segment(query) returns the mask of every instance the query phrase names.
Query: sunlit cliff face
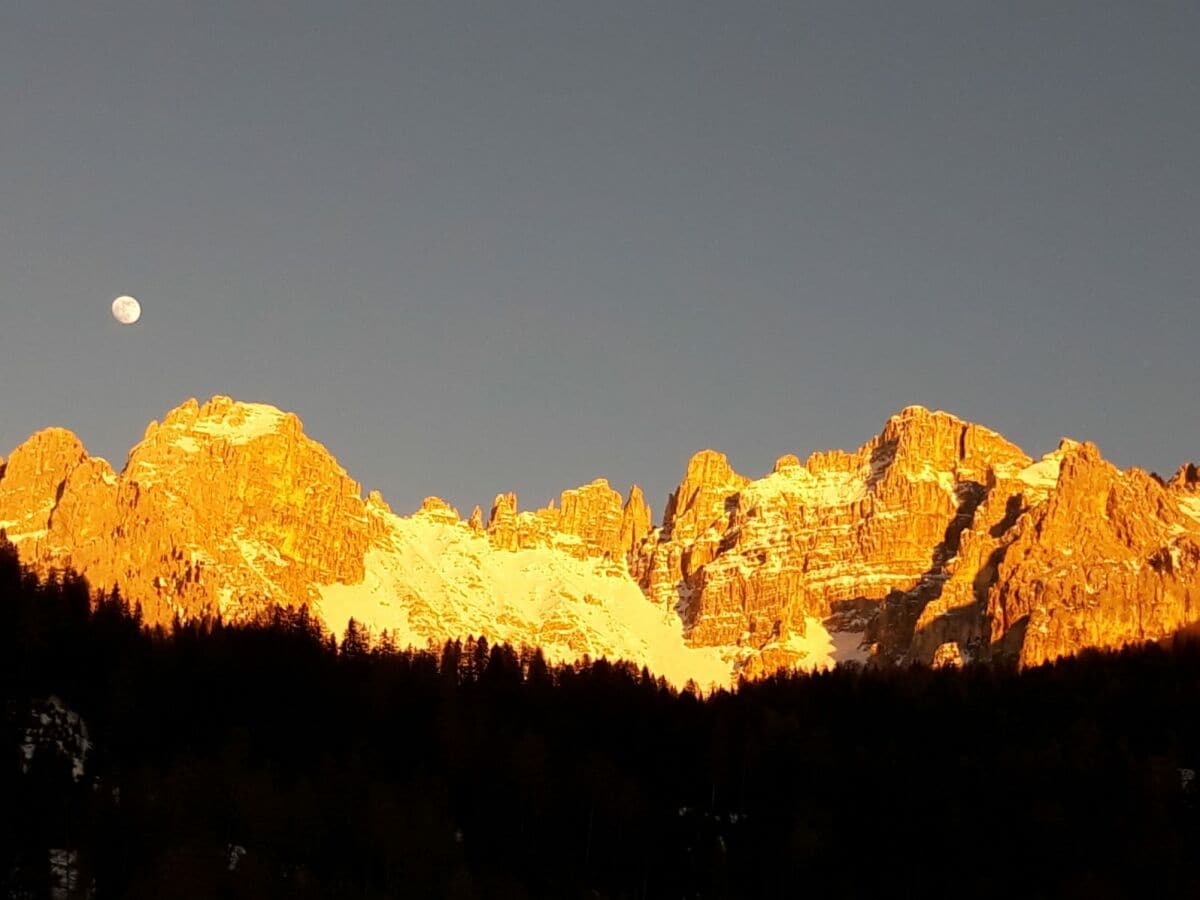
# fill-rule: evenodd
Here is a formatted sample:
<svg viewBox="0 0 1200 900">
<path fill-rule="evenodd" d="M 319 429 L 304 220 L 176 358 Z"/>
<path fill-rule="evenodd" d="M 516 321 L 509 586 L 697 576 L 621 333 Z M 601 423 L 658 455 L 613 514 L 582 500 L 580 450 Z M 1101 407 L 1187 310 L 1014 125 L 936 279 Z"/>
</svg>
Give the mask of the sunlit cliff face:
<svg viewBox="0 0 1200 900">
<path fill-rule="evenodd" d="M 306 605 L 339 633 L 351 617 L 405 645 L 483 634 L 490 640 L 541 646 L 552 660 L 605 656 L 629 659 L 677 682 L 726 683 L 733 677 L 848 660 L 914 660 L 946 666 L 1002 654 L 1033 664 L 1084 648 L 1160 638 L 1200 618 L 1200 475 L 1187 466 L 1167 483 L 1136 469 L 1119 472 L 1091 445 L 1067 441 L 1037 462 L 996 433 L 945 413 L 910 406 L 888 420 L 881 433 L 856 451 L 780 457 L 772 472 L 756 480 L 737 473 L 723 455 L 707 449 L 693 457 L 657 528 L 636 485 L 623 497 L 602 479 L 563 493 L 558 502 L 533 512 L 520 510 L 514 494 L 499 494 L 486 518 L 478 507 L 467 519 L 435 497 L 410 517 L 396 516 L 377 493 L 367 497 L 323 446 L 306 436 L 296 415 L 216 396 L 203 405 L 191 400 L 150 426 L 119 474 L 62 428 L 40 432 L 16 449 L 0 471 L 0 524 L 25 561 L 39 570 L 75 568 L 101 588 L 117 585 L 156 624 L 205 615 L 244 618 L 271 604 Z"/>
</svg>

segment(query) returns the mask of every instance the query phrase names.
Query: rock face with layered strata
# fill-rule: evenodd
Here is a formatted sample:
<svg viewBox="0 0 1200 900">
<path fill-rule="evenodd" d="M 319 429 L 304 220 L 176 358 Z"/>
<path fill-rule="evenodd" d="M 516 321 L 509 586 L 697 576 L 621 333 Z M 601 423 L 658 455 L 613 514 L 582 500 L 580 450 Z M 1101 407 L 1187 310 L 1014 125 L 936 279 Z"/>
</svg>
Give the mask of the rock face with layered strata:
<svg viewBox="0 0 1200 900">
<path fill-rule="evenodd" d="M 650 510 L 638 485 L 632 486 L 627 502 L 602 477 L 588 484 L 561 492 L 557 506 L 554 502 L 535 511 L 519 512 L 517 497 L 512 492 L 496 496 L 486 530 L 494 546 L 510 550 L 552 546 L 579 558 L 594 557 L 619 563 L 622 568 L 629 553 L 639 545 L 650 529 Z"/>
<path fill-rule="evenodd" d="M 1200 618 L 1200 534 L 1193 504 L 1142 470 L 1120 471 L 1102 459 L 1095 445 L 1075 445 L 1062 455 L 1056 489 L 1014 523 L 1011 540 L 997 563 L 996 581 L 988 590 L 985 620 L 988 640 L 1018 654 L 1022 664 L 1035 664 L 1076 652 L 1083 647 L 1118 647 L 1132 640 L 1151 640 L 1169 635 Z"/>
<path fill-rule="evenodd" d="M 1156 477 L 1136 468 L 1121 472 L 1103 459 L 1095 445 L 1064 440 L 1056 451 L 1020 471 L 1000 466 L 989 474 L 988 493 L 963 541 L 942 594 L 922 610 L 910 653 L 914 659 L 925 661 L 941 641 L 952 640 L 974 647 L 977 655 L 1012 657 L 1029 666 L 1091 647 L 1110 648 L 1167 637 L 1200 617 L 1200 508 L 1185 476 L 1165 485 Z"/>
<path fill-rule="evenodd" d="M 644 542 L 634 570 L 651 601 L 678 610 L 690 643 L 724 647 L 746 671 L 770 671 L 786 661 L 800 665 L 812 650 L 804 636 L 818 619 L 831 634 L 862 633 L 857 650 L 870 650 L 872 658 L 945 663 L 952 646 L 959 659 L 1010 657 L 1030 665 L 1090 647 L 1110 647 L 1164 637 L 1200 618 L 1200 575 L 1196 565 L 1200 525 L 1200 478 L 1194 465 L 1183 466 L 1167 485 L 1137 468 L 1122 473 L 1103 460 L 1094 446 L 1067 440 L 1037 463 L 995 432 L 942 413 L 911 406 L 889 420 L 880 435 L 854 453 L 815 453 L 803 464 L 792 454 L 779 458 L 772 473 L 752 482 L 735 473 L 722 455 L 708 450 L 694 457 L 659 529 Z"/>
<path fill-rule="evenodd" d="M 369 538 L 361 491 L 323 447 L 305 436 L 299 419 L 270 407 L 217 397 L 202 406 L 191 400 L 149 427 L 118 476 L 104 460 L 89 457 L 77 437 L 58 428 L 40 432 L 15 451 L 0 483 L 0 521 L 24 560 L 40 570 L 74 568 L 99 587 L 118 585 L 127 597 L 140 603 L 149 622 L 169 623 L 176 615 L 186 618 L 223 612 L 237 616 L 238 607 L 266 602 L 307 602 L 316 598 L 318 585 L 363 577 L 362 558 Z"/>
<path fill-rule="evenodd" d="M 678 609 L 691 643 L 735 647 L 743 657 L 787 658 L 790 647 L 798 649 L 812 618 L 826 621 L 834 630 L 862 630 L 892 593 L 929 591 L 946 579 L 945 565 L 981 497 L 989 465 L 1022 466 L 1029 461 L 1019 449 L 988 429 L 912 406 L 889 420 L 881 434 L 852 454 L 840 451 L 813 454 L 804 464 L 791 454 L 780 458 L 770 474 L 753 482 L 734 472 L 721 454 L 706 450 L 692 459 L 678 491 L 673 495 L 661 530 L 645 542 L 636 570 L 651 600 Z M 892 646 L 903 639 L 898 635 L 888 637 Z"/>
</svg>

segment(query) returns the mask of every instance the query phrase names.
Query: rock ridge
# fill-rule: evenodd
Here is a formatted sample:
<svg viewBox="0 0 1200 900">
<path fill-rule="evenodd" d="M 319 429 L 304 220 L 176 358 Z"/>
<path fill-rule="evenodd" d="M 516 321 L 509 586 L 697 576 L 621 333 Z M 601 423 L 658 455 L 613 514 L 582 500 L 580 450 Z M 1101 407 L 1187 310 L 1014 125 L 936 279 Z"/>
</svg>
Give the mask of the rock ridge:
<svg viewBox="0 0 1200 900">
<path fill-rule="evenodd" d="M 1200 469 L 1188 462 L 1167 481 L 1139 469 L 1118 470 L 1090 443 L 1066 439 L 1037 461 L 996 432 L 947 413 L 910 405 L 889 418 L 878 434 L 855 450 L 780 455 L 770 472 L 756 478 L 739 473 L 724 454 L 711 448 L 692 455 L 656 526 L 642 490 L 634 484 L 623 496 L 603 478 L 569 489 L 541 509 L 519 510 L 516 494 L 498 493 L 486 517 L 477 506 L 465 521 L 451 505 L 431 495 L 411 517 L 397 517 L 376 491 L 366 496 L 325 447 L 305 435 L 300 418 L 270 406 L 216 396 L 204 403 L 191 399 L 148 426 L 119 472 L 62 427 L 38 431 L 0 462 L 0 526 L 26 563 L 40 572 L 73 567 L 102 589 L 117 584 L 153 624 L 204 616 L 249 617 L 268 604 L 308 605 L 334 618 L 369 609 L 374 621 L 420 640 L 452 636 L 466 626 L 570 653 L 621 652 L 684 672 L 690 664 L 712 673 L 713 659 L 742 676 L 848 660 L 877 664 L 912 661 L 943 666 L 997 658 L 1033 665 L 1081 650 L 1163 638 L 1200 620 Z M 492 605 L 472 606 L 476 592 Z"/>
</svg>

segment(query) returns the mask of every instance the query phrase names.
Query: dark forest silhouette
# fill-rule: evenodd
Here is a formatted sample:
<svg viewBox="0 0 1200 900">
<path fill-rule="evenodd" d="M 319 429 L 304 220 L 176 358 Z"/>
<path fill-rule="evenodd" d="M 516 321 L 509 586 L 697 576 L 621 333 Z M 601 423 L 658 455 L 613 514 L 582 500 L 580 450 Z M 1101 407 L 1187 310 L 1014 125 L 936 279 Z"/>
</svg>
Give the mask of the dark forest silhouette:
<svg viewBox="0 0 1200 900">
<path fill-rule="evenodd" d="M 258 624 L 190 623 L 166 631 L 145 629 L 117 594 L 95 600 L 84 580 L 67 573 L 42 581 L 22 569 L 12 548 L 0 541 L 0 677 L 5 711 L 0 736 L 0 885 L 7 896 L 48 896 L 55 854 L 68 853 L 79 878 L 73 896 L 118 897 L 225 897 L 680 898 L 844 896 L 1194 896 L 1200 894 L 1200 820 L 1187 770 L 1200 767 L 1200 645 L 1189 639 L 1117 653 L 1091 653 L 1023 673 L 978 665 L 959 671 L 845 668 L 814 675 L 781 675 L 702 699 L 622 663 L 548 666 L 539 653 L 468 639 L 428 653 L 370 645 L 356 628 L 338 646 L 305 611 L 279 610 Z M 90 745 L 80 777 L 52 739 L 27 756 L 29 722 L 52 698 L 84 720 Z"/>
</svg>

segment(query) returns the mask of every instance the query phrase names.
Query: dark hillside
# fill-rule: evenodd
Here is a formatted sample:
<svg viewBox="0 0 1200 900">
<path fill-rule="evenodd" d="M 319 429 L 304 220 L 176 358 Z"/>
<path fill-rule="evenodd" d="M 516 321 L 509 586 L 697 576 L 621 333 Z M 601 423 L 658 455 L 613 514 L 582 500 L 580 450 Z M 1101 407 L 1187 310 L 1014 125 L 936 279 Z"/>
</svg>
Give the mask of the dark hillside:
<svg viewBox="0 0 1200 900">
<path fill-rule="evenodd" d="M 1200 893 L 1200 832 L 1192 770 L 1200 768 L 1200 646 L 1189 639 L 1117 653 L 1094 653 L 1022 673 L 975 666 L 962 671 L 843 669 L 821 675 L 777 677 L 700 700 L 619 663 L 551 668 L 534 652 L 467 640 L 430 653 L 369 648 L 353 633 L 337 648 L 307 615 L 281 611 L 258 625 L 191 624 L 168 632 L 146 630 L 117 596 L 93 601 L 84 582 L 68 574 L 42 582 L 22 571 L 10 546 L 0 546 L 0 748 L 0 877 L 6 896 L 45 896 L 66 871 L 76 879 L 66 896 L 125 897 L 244 897 L 679 898 L 918 895 L 1055 897 L 1194 896 Z"/>
</svg>

